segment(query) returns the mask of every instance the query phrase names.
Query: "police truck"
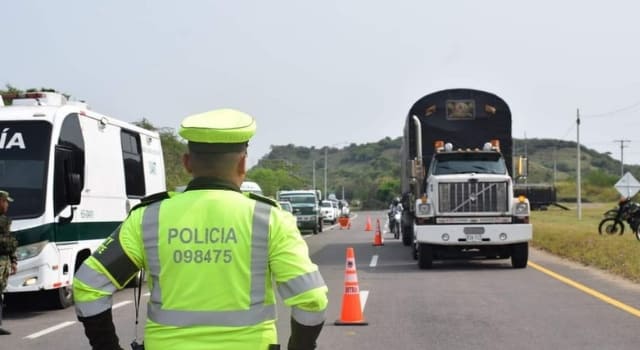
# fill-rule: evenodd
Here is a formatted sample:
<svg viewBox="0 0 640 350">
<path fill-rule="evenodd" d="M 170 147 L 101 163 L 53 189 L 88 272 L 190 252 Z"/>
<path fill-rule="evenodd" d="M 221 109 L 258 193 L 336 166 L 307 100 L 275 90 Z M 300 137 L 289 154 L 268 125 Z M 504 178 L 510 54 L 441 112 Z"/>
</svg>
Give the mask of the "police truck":
<svg viewBox="0 0 640 350">
<path fill-rule="evenodd" d="M 86 103 L 71 101 L 61 94 L 52 92 L 31 92 L 10 96 L 12 105 L 0 104 L 0 189 L 8 191 L 14 200 L 7 214 L 12 220 L 11 230 L 18 241 L 18 271 L 8 279 L 7 293 L 34 293 L 45 298 L 52 307 L 65 308 L 73 304 L 72 287 L 73 275 L 82 263 L 125 218 L 130 210 L 144 196 L 165 190 L 165 173 L 162 149 L 159 134 L 90 110 Z"/>
</svg>

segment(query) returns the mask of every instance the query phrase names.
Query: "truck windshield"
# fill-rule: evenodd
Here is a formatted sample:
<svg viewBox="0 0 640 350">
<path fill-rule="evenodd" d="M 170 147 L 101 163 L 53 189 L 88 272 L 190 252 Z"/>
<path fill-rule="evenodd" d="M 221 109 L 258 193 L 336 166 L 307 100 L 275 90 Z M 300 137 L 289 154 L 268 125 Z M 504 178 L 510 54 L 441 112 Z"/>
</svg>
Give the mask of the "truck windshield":
<svg viewBox="0 0 640 350">
<path fill-rule="evenodd" d="M 432 175 L 442 175 L 468 173 L 497 174 L 505 174 L 507 171 L 504 160 L 500 153 L 468 152 L 457 152 L 453 153 L 445 153 L 437 154 L 432 165 Z"/>
<path fill-rule="evenodd" d="M 301 204 L 315 204 L 316 202 L 315 197 L 312 195 L 282 195 L 280 199 L 281 200 L 285 201 L 289 201 L 292 205 Z"/>
<path fill-rule="evenodd" d="M 1 121 L 0 126 L 0 190 L 8 191 L 14 200 L 10 205 L 7 215 L 13 219 L 29 218 L 39 216 L 45 211 L 46 177 L 49 154 L 49 147 L 52 127 L 49 123 L 42 121 Z"/>
</svg>

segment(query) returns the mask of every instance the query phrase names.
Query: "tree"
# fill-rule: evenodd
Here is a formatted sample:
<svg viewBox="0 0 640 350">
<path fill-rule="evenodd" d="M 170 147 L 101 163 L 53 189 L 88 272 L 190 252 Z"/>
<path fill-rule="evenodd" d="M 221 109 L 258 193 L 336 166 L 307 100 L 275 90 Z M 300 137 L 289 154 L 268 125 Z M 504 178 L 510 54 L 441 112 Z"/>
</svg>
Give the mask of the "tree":
<svg viewBox="0 0 640 350">
<path fill-rule="evenodd" d="M 144 117 L 142 120 L 132 123 L 148 130 L 159 132 L 163 151 L 163 155 L 165 166 L 165 173 L 166 185 L 168 190 L 173 190 L 177 187 L 186 185 L 192 177 L 187 173 L 182 164 L 182 157 L 187 151 L 187 146 L 185 142 L 181 140 L 172 128 L 156 128 L 151 122 Z"/>
</svg>

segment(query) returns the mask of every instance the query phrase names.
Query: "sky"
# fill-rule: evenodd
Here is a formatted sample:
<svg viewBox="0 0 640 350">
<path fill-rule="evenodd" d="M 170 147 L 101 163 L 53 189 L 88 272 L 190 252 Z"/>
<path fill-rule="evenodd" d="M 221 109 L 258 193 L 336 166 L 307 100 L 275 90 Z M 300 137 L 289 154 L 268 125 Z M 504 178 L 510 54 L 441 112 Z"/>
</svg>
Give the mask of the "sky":
<svg viewBox="0 0 640 350">
<path fill-rule="evenodd" d="M 0 8 L 0 22 L 4 27 L 0 57 L 0 83 L 23 89 L 38 87 L 54 88 L 88 102 L 93 110 L 128 122 L 147 118 L 154 126 L 176 128 L 186 116 L 218 108 L 235 108 L 255 116 L 258 130 L 249 147 L 249 166 L 269 152 L 272 144 L 341 148 L 351 143 L 362 144 L 401 136 L 405 118 L 412 104 L 426 94 L 448 88 L 471 88 L 493 92 L 509 103 L 513 116 L 514 138 L 549 138 L 577 141 L 576 113 L 580 109 L 580 141 L 585 147 L 608 153 L 620 161 L 621 146 L 625 164 L 640 164 L 640 26 L 640 3 L 630 1 L 472 1 L 378 0 L 270 1 L 78 1 L 25 0 L 4 2 Z"/>
</svg>

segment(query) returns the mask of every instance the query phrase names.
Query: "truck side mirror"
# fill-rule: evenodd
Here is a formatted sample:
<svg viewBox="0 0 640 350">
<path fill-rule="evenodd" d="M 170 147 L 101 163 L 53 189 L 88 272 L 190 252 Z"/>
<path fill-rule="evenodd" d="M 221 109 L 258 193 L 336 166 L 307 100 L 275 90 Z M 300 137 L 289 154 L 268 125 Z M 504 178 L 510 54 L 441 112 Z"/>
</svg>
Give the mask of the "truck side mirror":
<svg viewBox="0 0 640 350">
<path fill-rule="evenodd" d="M 81 198 L 82 187 L 81 178 L 80 174 L 76 173 L 68 173 L 66 177 L 66 199 L 67 203 L 71 205 L 75 205 L 80 204 Z"/>
</svg>

